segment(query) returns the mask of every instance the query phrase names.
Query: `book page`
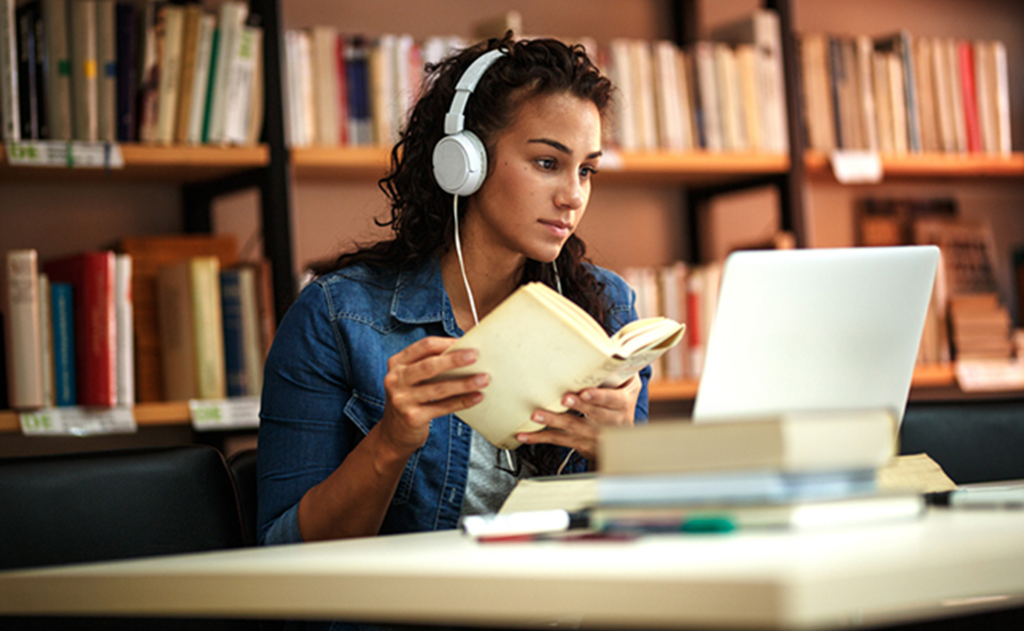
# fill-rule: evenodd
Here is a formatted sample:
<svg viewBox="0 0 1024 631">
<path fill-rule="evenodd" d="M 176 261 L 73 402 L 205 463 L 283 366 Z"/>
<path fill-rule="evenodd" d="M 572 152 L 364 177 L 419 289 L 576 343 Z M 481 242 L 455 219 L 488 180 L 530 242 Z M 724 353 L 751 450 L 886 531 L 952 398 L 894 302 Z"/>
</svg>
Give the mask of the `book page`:
<svg viewBox="0 0 1024 631">
<path fill-rule="evenodd" d="M 561 509 L 572 512 L 595 506 L 597 499 L 597 477 L 592 473 L 554 477 L 526 478 L 519 481 L 500 509 L 498 514 L 505 514 L 518 512 Z"/>
<path fill-rule="evenodd" d="M 879 469 L 877 473 L 877 483 L 880 490 L 897 490 L 904 491 L 908 490 L 924 493 L 941 492 L 956 489 L 957 485 L 951 480 L 936 462 L 925 453 L 910 455 L 897 456 L 886 466 Z"/>
</svg>

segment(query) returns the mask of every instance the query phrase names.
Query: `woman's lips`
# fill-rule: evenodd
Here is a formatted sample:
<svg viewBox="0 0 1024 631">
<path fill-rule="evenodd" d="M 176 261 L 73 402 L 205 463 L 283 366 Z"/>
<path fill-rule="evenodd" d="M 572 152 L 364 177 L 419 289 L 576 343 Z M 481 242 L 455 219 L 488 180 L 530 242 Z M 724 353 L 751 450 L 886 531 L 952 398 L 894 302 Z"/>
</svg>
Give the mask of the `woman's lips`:
<svg viewBox="0 0 1024 631">
<path fill-rule="evenodd" d="M 540 220 L 540 221 L 554 236 L 561 238 L 567 238 L 571 233 L 571 224 L 561 222 Z"/>
</svg>

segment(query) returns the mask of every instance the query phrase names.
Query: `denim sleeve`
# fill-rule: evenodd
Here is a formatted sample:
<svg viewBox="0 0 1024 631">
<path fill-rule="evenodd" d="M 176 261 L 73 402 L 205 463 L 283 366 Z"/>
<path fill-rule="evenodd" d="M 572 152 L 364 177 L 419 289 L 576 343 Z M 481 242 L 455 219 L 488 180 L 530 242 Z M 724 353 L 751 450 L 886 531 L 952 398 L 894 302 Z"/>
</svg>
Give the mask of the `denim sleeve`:
<svg viewBox="0 0 1024 631">
<path fill-rule="evenodd" d="M 281 322 L 266 362 L 260 414 L 260 432 L 258 450 L 258 531 L 260 544 L 300 543 L 297 515 L 298 503 L 305 493 L 332 473 L 354 445 L 349 426 L 343 422 L 343 410 L 350 397 L 346 355 L 331 318 L 323 288 L 314 282 L 304 290 Z"/>
</svg>

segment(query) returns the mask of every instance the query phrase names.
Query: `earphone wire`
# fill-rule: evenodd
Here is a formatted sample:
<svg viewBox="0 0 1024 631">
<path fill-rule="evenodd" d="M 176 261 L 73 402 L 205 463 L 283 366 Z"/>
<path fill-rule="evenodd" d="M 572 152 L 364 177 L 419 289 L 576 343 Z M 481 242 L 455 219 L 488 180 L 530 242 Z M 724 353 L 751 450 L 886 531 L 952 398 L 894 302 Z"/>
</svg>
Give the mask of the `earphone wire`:
<svg viewBox="0 0 1024 631">
<path fill-rule="evenodd" d="M 468 279 L 462 251 L 459 224 L 458 202 L 459 196 L 453 194 L 454 237 L 457 256 L 460 265 L 460 269 L 475 325 L 479 325 L 479 319 L 474 297 Z M 555 275 L 556 287 L 559 294 L 564 295 L 557 263 L 553 259 L 552 264 Z M 568 454 L 557 469 L 556 475 L 561 475 L 576 450 L 571 448 Z M 510 449 L 503 449 L 510 471 L 515 471 L 515 466 Z"/>
</svg>

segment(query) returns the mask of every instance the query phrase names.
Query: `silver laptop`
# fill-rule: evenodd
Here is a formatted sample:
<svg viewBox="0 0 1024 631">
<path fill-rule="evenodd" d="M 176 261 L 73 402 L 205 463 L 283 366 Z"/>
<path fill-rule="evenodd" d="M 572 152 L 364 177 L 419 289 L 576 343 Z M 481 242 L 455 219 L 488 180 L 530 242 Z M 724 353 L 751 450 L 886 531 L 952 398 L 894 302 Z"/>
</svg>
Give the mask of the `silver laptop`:
<svg viewBox="0 0 1024 631">
<path fill-rule="evenodd" d="M 737 252 L 729 256 L 724 266 L 717 309 L 708 344 L 693 415 L 697 422 L 769 416 L 785 412 L 870 410 L 887 409 L 902 421 L 939 259 L 939 249 L 933 246 L 782 250 Z"/>
</svg>

